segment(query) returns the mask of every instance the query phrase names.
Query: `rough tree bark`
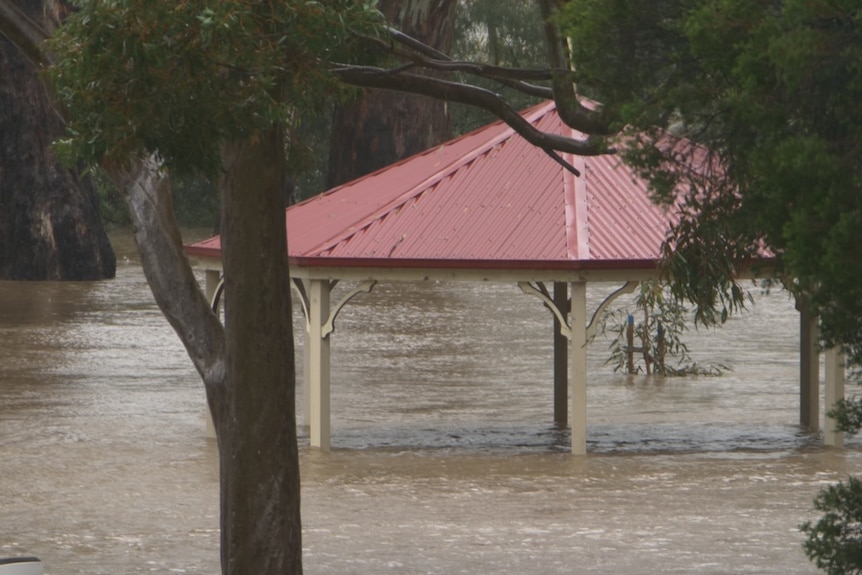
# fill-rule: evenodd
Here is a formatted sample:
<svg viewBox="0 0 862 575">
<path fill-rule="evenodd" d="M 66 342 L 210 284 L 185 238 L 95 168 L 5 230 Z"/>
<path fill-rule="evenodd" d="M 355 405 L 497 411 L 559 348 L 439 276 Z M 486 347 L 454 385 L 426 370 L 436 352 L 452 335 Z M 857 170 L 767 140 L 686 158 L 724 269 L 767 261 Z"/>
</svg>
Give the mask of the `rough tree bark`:
<svg viewBox="0 0 862 575">
<path fill-rule="evenodd" d="M 185 255 L 172 209 L 170 182 L 154 158 L 134 159 L 128 167 L 105 166 L 128 204 L 143 268 L 159 307 L 178 334 L 204 382 L 218 440 L 220 463 L 221 517 L 221 557 L 223 574 L 268 573 L 302 574 L 299 468 L 295 413 L 295 368 L 285 226 L 282 198 L 284 176 L 283 147 L 279 132 L 273 131 L 252 140 L 224 146 L 224 174 L 221 183 L 223 210 L 224 321 L 231 329 L 224 329 L 204 298 Z"/>
<path fill-rule="evenodd" d="M 224 175 L 220 182 L 222 197 L 222 257 L 225 276 L 224 313 L 229 384 L 221 423 L 216 424 L 221 462 L 222 556 L 223 574 L 270 573 L 302 573 L 299 464 L 295 414 L 295 365 L 283 195 L 285 180 L 283 142 L 280 131 L 275 129 L 250 140 L 224 146 L 223 159 Z"/>
<path fill-rule="evenodd" d="M 35 66 L 10 42 L 0 35 L 0 278 L 28 280 L 93 280 L 113 277 L 115 273 L 115 257 L 99 216 L 97 195 L 92 182 L 60 164 L 50 147 L 51 143 L 63 134 L 63 123 L 53 110 Z M 48 28 L 53 26 L 60 7 L 54 1 L 29 0 L 18 3 L 21 9 Z"/>
<path fill-rule="evenodd" d="M 439 99 L 388 91 L 372 90 L 365 92 L 353 102 L 337 106 L 333 118 L 329 165 L 326 186 L 329 188 L 359 177 L 445 141 L 451 135 L 446 103 Z M 394 27 L 443 52 L 448 52 L 453 45 L 457 0 L 383 0 L 378 7 Z"/>
</svg>

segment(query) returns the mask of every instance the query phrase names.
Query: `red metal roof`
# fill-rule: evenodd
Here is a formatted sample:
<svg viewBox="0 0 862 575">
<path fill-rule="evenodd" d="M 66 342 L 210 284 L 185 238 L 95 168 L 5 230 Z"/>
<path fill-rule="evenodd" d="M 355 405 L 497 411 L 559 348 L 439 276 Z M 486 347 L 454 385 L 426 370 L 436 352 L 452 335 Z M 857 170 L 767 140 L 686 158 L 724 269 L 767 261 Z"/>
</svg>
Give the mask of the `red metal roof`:
<svg viewBox="0 0 862 575">
<path fill-rule="evenodd" d="M 614 156 L 581 157 L 563 156 L 582 172 L 578 178 L 500 121 L 287 208 L 288 251 L 292 265 L 324 266 L 533 268 L 568 269 L 654 267 L 671 217 L 648 199 L 647 186 Z M 584 137 L 561 122 L 552 101 L 527 110 L 523 115 L 540 130 L 577 138 Z M 219 236 L 185 247 L 190 256 L 221 257 Z"/>
</svg>

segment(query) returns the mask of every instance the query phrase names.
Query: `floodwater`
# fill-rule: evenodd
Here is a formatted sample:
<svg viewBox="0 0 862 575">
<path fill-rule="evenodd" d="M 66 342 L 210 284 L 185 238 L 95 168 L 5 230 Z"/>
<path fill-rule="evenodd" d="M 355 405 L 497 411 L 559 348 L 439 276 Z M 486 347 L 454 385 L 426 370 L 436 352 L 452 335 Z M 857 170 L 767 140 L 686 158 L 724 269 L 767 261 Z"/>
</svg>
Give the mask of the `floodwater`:
<svg viewBox="0 0 862 575">
<path fill-rule="evenodd" d="M 339 315 L 332 345 L 333 451 L 327 455 L 307 448 L 307 436 L 301 435 L 305 572 L 311 574 L 712 574 L 749 573 L 782 575 L 817 573 L 802 553 L 799 523 L 817 517 L 811 501 L 822 487 L 862 471 L 860 441 L 849 441 L 847 450 L 831 450 L 798 429 L 797 317 L 784 294 L 758 295 L 756 307 L 720 331 L 692 332 L 687 339 L 697 362 L 726 364 L 734 370 L 722 376 L 657 379 L 619 375 L 603 364 L 607 342 L 596 341 L 589 350 L 588 457 L 570 456 L 568 433 L 552 426 L 551 317 L 538 300 L 522 295 L 515 285 L 384 284 L 353 300 Z M 119 238 L 117 279 L 99 283 L 0 283 L 0 556 L 37 555 L 50 575 L 218 572 L 218 470 L 214 440 L 206 436 L 203 388 L 179 342 L 157 310 L 126 238 Z M 611 286 L 589 291 L 592 307 Z"/>
</svg>

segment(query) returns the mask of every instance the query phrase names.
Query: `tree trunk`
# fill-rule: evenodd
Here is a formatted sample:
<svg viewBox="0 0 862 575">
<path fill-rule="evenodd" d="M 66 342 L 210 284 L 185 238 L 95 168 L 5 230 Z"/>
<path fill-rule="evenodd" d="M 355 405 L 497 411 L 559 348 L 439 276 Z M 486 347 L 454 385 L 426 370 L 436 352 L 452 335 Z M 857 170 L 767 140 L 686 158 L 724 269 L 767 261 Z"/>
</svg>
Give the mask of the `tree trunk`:
<svg viewBox="0 0 862 575">
<path fill-rule="evenodd" d="M 275 129 L 249 141 L 226 145 L 223 154 L 225 173 L 220 184 L 222 192 L 222 253 L 225 277 L 224 308 L 228 384 L 223 416 L 216 421 L 221 466 L 222 552 L 222 572 L 228 575 L 302 573 L 299 472 L 295 411 L 295 369 L 283 194 L 285 177 L 282 137 Z"/>
<path fill-rule="evenodd" d="M 129 170 L 106 166 L 126 199 L 134 225 L 142 265 L 158 305 L 179 336 L 204 381 L 219 445 L 221 505 L 221 557 L 223 574 L 270 573 L 301 575 L 302 569 L 299 462 L 295 418 L 295 367 L 284 211 L 282 206 L 283 148 L 279 133 L 271 132 L 250 141 L 224 146 L 222 239 L 225 280 L 223 329 L 199 288 L 182 246 L 172 209 L 169 181 L 154 159 L 134 160 Z"/>
<path fill-rule="evenodd" d="M 333 119 L 327 187 L 332 187 L 356 178 L 440 143 L 450 137 L 449 121 L 445 102 L 438 99 L 395 92 L 374 90 L 365 93 L 354 102 L 336 107 Z M 450 51 L 454 37 L 456 0 L 383 0 L 379 7 L 393 26 L 443 52 Z"/>
<path fill-rule="evenodd" d="M 63 124 L 51 107 L 43 85 L 33 64 L 4 37 L 0 35 L 0 278 L 31 280 L 92 280 L 113 277 L 115 273 L 115 258 L 99 216 L 97 194 L 91 182 L 61 165 L 50 147 L 52 142 L 63 134 Z M 42 1 L 29 0 L 18 5 L 34 19 L 45 21 Z M 52 4 L 44 8 L 57 8 Z"/>
<path fill-rule="evenodd" d="M 284 143 L 280 131 L 273 130 L 246 141 L 224 146 L 224 175 L 219 185 L 222 192 L 223 264 L 226 277 L 225 322 L 231 328 L 223 329 L 201 291 L 183 249 L 172 206 L 170 182 L 155 156 L 129 159 L 129 166 L 105 164 L 104 168 L 127 202 L 143 269 L 158 305 L 179 336 L 204 382 L 218 440 L 220 461 L 222 573 L 234 575 L 274 573 L 293 575 L 302 574 L 299 467 L 295 413 L 295 370 L 283 195 L 284 185 Z M 26 24 L 14 9 L 3 11 L 4 24 L 19 33 Z M 28 43 L 29 54 L 40 52 L 36 41 Z M 0 164 L 0 184 L 5 177 L 5 164 Z M 27 34 L 12 34 L 26 42 Z"/>
</svg>

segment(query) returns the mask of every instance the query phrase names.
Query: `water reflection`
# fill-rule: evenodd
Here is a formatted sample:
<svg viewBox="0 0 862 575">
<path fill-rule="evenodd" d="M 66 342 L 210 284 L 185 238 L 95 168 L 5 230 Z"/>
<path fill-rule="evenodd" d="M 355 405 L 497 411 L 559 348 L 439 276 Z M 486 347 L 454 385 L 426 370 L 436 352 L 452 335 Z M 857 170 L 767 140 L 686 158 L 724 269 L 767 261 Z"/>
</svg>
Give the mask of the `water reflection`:
<svg viewBox="0 0 862 575">
<path fill-rule="evenodd" d="M 387 283 L 356 299 L 341 313 L 333 342 L 333 453 L 326 455 L 309 450 L 301 437 L 305 566 L 308 573 L 686 573 L 815 573 L 801 552 L 798 523 L 812 516 L 811 500 L 820 487 L 861 470 L 858 440 L 845 452 L 822 449 L 819 439 L 799 432 L 795 349 L 798 327 L 791 305 L 779 293 L 760 298 L 752 313 L 718 332 L 693 332 L 689 341 L 696 360 L 729 364 L 734 370 L 722 377 L 655 379 L 615 375 L 603 363 L 602 342 L 590 348 L 588 458 L 570 457 L 568 433 L 552 427 L 550 313 L 509 285 L 425 284 L 402 286 Z M 121 247 L 116 281 L 73 284 L 0 284 L 0 555 L 40 555 L 49 574 L 181 572 L 210 573 L 218 571 L 218 505 L 215 444 L 206 437 L 202 387 L 178 340 L 157 310 L 131 251 Z"/>
</svg>

